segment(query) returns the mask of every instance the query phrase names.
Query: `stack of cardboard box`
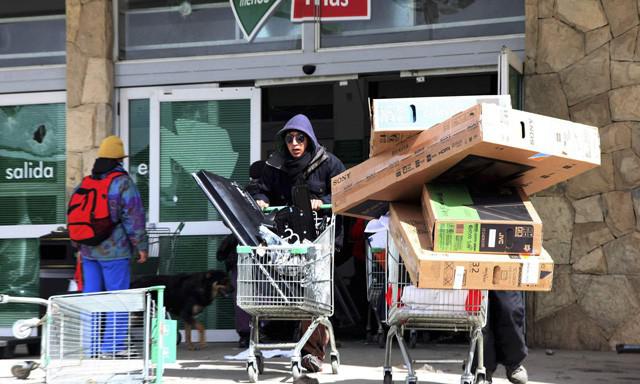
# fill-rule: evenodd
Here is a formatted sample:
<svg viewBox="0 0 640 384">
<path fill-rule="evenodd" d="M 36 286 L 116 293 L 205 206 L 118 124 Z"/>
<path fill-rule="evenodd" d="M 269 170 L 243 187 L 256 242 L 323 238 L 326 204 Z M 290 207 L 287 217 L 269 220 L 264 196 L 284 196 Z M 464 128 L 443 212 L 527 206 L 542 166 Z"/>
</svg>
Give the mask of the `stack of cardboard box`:
<svg viewBox="0 0 640 384">
<path fill-rule="evenodd" d="M 421 288 L 451 288 L 513 290 L 551 290 L 554 261 L 542 247 L 542 223 L 527 196 L 600 165 L 600 144 L 598 128 L 512 109 L 506 96 L 486 96 L 481 97 L 392 99 L 373 100 L 371 113 L 372 129 L 371 158 L 332 179 L 332 200 L 334 212 L 344 215 L 372 219 L 390 212 L 389 230 L 414 284 Z"/>
</svg>

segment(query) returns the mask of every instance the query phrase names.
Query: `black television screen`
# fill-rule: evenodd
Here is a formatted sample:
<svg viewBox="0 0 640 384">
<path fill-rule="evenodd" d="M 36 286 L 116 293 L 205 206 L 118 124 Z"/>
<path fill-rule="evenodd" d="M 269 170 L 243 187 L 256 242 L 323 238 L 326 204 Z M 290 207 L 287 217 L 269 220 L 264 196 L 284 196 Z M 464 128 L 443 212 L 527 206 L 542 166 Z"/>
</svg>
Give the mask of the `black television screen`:
<svg viewBox="0 0 640 384">
<path fill-rule="evenodd" d="M 257 246 L 261 243 L 258 228 L 261 224 L 267 224 L 267 221 L 262 211 L 251 196 L 237 183 L 205 170 L 200 170 L 192 175 L 204 193 L 221 215 L 225 224 L 234 234 L 237 238 L 240 244 L 250 246 Z"/>
</svg>

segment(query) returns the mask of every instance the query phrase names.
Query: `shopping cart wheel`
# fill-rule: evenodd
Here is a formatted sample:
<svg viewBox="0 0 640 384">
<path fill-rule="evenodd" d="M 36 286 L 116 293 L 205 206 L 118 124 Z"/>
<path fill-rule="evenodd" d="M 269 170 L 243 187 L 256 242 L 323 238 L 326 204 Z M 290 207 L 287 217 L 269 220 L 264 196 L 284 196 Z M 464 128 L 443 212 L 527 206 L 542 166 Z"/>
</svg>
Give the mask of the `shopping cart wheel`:
<svg viewBox="0 0 640 384">
<path fill-rule="evenodd" d="M 292 365 L 292 373 L 293 379 L 294 381 L 298 379 L 301 375 L 301 369 L 297 362 L 293 362 Z"/>
<path fill-rule="evenodd" d="M 415 348 L 417 344 L 418 334 L 416 330 L 412 330 L 410 331 L 409 340 L 409 346 L 412 350 L 413 349 Z"/>
<path fill-rule="evenodd" d="M 331 356 L 331 361 L 332 373 L 334 374 L 338 374 L 338 372 L 340 364 L 338 356 Z"/>
<path fill-rule="evenodd" d="M 385 384 L 392 384 L 392 376 L 391 372 L 385 372 L 383 382 Z"/>
<path fill-rule="evenodd" d="M 12 366 L 11 371 L 12 375 L 18 379 L 22 379 L 23 380 L 29 377 L 31 371 L 37 368 L 39 364 L 33 361 L 25 361 L 25 363 L 21 365 L 16 365 Z"/>
<path fill-rule="evenodd" d="M 264 359 L 262 355 L 256 355 L 256 360 L 259 374 L 263 374 L 264 372 Z"/>
<path fill-rule="evenodd" d="M 258 381 L 258 372 L 256 368 L 253 364 L 254 363 L 248 363 L 247 366 L 247 371 L 249 382 L 253 383 L 257 383 Z"/>
</svg>

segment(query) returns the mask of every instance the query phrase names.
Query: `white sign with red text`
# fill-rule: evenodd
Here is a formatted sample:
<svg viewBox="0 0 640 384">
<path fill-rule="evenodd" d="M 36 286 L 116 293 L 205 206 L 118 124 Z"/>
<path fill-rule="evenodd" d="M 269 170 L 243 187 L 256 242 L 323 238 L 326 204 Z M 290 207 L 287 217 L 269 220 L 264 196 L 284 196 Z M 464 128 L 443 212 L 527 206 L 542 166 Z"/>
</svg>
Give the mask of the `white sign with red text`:
<svg viewBox="0 0 640 384">
<path fill-rule="evenodd" d="M 370 20 L 371 7 L 370 0 L 292 0 L 291 19 L 292 22 L 297 22 L 317 20 L 333 21 L 348 20 Z"/>
</svg>

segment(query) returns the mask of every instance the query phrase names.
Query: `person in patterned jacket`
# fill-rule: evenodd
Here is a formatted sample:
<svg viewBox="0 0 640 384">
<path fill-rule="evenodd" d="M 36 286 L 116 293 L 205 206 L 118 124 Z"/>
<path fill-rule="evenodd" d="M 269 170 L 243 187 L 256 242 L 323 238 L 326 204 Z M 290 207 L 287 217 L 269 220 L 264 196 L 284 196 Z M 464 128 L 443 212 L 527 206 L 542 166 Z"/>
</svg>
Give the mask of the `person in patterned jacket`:
<svg viewBox="0 0 640 384">
<path fill-rule="evenodd" d="M 92 171 L 93 178 L 102 178 L 113 172 L 124 172 L 126 173 L 113 179 L 108 189 L 108 198 L 111 220 L 117 224 L 109 237 L 96 246 L 77 244 L 82 263 L 83 279 L 83 292 L 87 293 L 128 289 L 130 285 L 130 259 L 137 256 L 137 263 L 145 263 L 148 257 L 148 245 L 145 224 L 145 214 L 142 199 L 134 182 L 123 168 L 122 162 L 125 156 L 122 140 L 116 136 L 109 136 L 102 141 Z M 117 357 L 127 352 L 125 343 L 128 317 L 126 313 L 108 312 L 104 319 L 93 316 L 92 323 L 91 355 L 95 357 L 96 355 Z M 98 322 L 104 321 L 104 330 L 101 335 L 97 334 Z"/>
</svg>

